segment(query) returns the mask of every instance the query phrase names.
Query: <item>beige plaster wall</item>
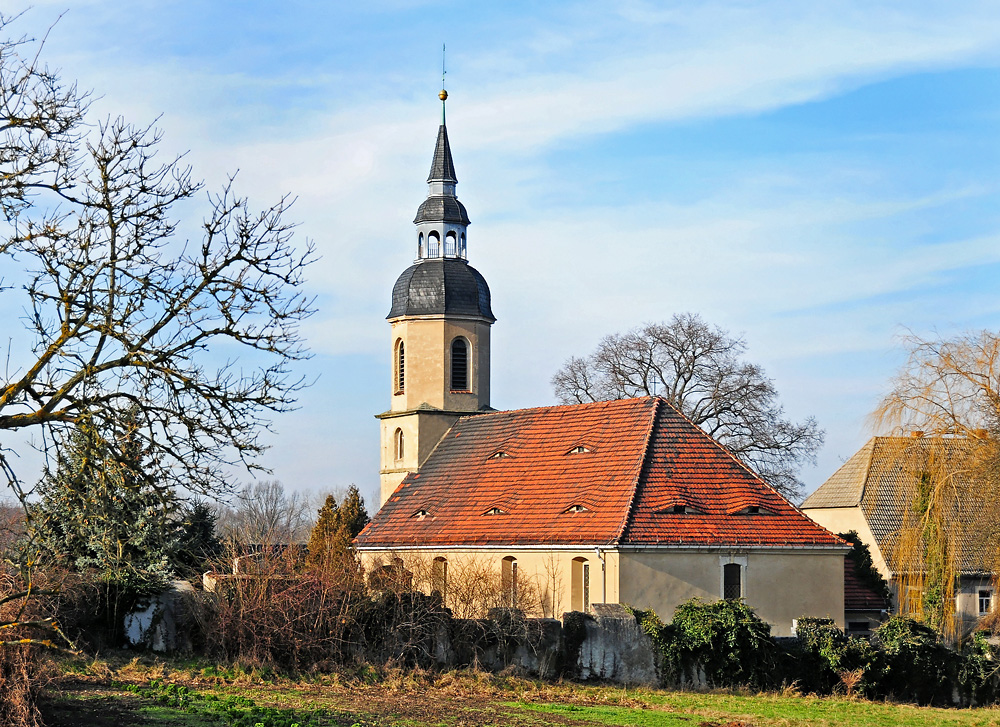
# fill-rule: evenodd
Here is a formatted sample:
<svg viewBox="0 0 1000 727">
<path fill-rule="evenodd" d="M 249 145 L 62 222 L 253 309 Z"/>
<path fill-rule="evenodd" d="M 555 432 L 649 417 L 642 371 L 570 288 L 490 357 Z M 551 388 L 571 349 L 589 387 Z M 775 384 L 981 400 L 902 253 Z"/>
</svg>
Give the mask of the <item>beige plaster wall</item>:
<svg viewBox="0 0 1000 727">
<path fill-rule="evenodd" d="M 871 553 L 874 566 L 888 582 L 892 575 L 885 556 L 879 547 L 860 506 L 845 508 L 813 508 L 803 509 L 802 512 L 819 524 L 834 533 L 846 532 L 853 530 L 857 532 L 861 541 L 867 545 Z"/>
<path fill-rule="evenodd" d="M 590 566 L 590 603 L 619 602 L 618 583 L 619 556 L 616 551 L 601 551 L 605 570 L 593 547 L 571 550 L 485 549 L 451 549 L 408 551 L 361 551 L 361 562 L 367 572 L 398 557 L 414 575 L 416 587 L 428 593 L 431 589 L 431 564 L 435 557 L 443 557 L 448 561 L 449 585 L 446 600 L 448 607 L 457 608 L 458 590 L 477 587 L 484 598 L 502 599 L 502 562 L 505 557 L 514 557 L 517 563 L 519 587 L 518 604 L 531 616 L 557 617 L 573 609 L 573 590 L 572 575 L 574 558 L 584 559 Z M 469 615 L 456 612 L 460 617 Z M 504 605 L 497 602 L 488 605 Z"/>
<path fill-rule="evenodd" d="M 479 319 L 468 319 L 449 317 L 407 317 L 393 320 L 391 326 L 391 351 L 394 360 L 397 340 L 402 340 L 405 347 L 405 374 L 404 389 L 398 392 L 395 387 L 396 361 L 393 361 L 390 385 L 392 393 L 390 410 L 395 412 L 412 410 L 422 405 L 445 410 L 474 412 L 490 405 L 490 324 Z M 450 388 L 451 342 L 458 336 L 464 337 L 470 345 L 469 374 L 470 392 L 453 392 Z"/>
<path fill-rule="evenodd" d="M 428 411 L 415 411 L 400 416 L 382 415 L 380 421 L 381 434 L 380 473 L 381 484 L 380 491 L 381 498 L 380 505 L 384 504 L 409 472 L 416 471 L 423 463 L 437 444 L 458 418 L 457 414 Z M 395 458 L 395 438 L 397 428 L 403 432 L 404 442 L 403 458 Z"/>
<path fill-rule="evenodd" d="M 627 552 L 620 555 L 620 601 L 642 609 L 652 609 L 665 621 L 669 621 L 678 605 L 695 597 L 713 601 L 722 598 L 722 562 L 740 562 L 743 566 L 743 597 L 759 616 L 771 625 L 773 636 L 791 636 L 792 620 L 803 616 L 831 618 L 843 629 L 844 623 L 844 551 L 776 552 L 759 551 L 707 552 L 663 551 Z"/>
</svg>

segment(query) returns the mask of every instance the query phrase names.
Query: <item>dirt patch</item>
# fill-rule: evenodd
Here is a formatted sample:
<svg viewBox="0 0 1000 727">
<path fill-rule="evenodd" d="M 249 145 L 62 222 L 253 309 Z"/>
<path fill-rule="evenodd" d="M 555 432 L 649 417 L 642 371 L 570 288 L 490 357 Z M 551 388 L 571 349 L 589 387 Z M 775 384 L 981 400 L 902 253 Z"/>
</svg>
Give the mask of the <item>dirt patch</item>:
<svg viewBox="0 0 1000 727">
<path fill-rule="evenodd" d="M 71 685 L 59 690 L 50 690 L 39 705 L 46 727 L 79 727 L 83 725 L 90 727 L 131 727 L 157 724 L 150 721 L 138 711 L 142 705 L 141 699 L 128 693 L 89 684 Z"/>
<path fill-rule="evenodd" d="M 351 724 L 356 720 L 364 725 L 429 724 L 451 727 L 547 727 L 551 726 L 590 727 L 596 723 L 555 714 L 545 714 L 506 705 L 500 702 L 515 700 L 513 694 L 494 694 L 488 688 L 479 693 L 473 689 L 450 693 L 446 688 L 402 689 L 380 684 L 321 685 L 291 684 L 228 685 L 212 684 L 197 679 L 183 680 L 175 672 L 168 681 L 187 686 L 202 695 L 213 694 L 222 698 L 228 694 L 241 694 L 261 706 L 307 710 L 325 709 L 333 713 L 331 724 Z M 157 727 L 176 723 L 144 713 L 142 708 L 152 703 L 132 693 L 114 689 L 106 685 L 80 681 L 60 684 L 58 689 L 52 689 L 41 706 L 46 727 Z"/>
</svg>

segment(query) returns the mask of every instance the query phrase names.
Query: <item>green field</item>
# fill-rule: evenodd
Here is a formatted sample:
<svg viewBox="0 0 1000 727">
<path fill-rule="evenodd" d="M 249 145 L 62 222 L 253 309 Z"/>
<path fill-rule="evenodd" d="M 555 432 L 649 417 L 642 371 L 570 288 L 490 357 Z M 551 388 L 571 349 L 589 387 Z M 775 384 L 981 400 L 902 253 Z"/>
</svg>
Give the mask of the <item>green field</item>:
<svg viewBox="0 0 1000 727">
<path fill-rule="evenodd" d="M 975 726 L 1000 725 L 1000 709 L 940 709 L 839 698 L 821 698 L 794 693 L 766 694 L 672 691 L 565 683 L 551 684 L 510 676 L 468 672 L 433 672 L 367 668 L 288 678 L 254 669 L 225 669 L 202 663 L 136 659 L 126 662 L 100 661 L 61 665 L 45 700 L 44 711 L 48 727 L 130 727 L 141 725 L 200 727 L 211 725 L 238 727 L 368 727 L 398 725 L 409 727 L 539 727 L 553 725 L 616 725 L 646 727 L 803 727 Z"/>
</svg>

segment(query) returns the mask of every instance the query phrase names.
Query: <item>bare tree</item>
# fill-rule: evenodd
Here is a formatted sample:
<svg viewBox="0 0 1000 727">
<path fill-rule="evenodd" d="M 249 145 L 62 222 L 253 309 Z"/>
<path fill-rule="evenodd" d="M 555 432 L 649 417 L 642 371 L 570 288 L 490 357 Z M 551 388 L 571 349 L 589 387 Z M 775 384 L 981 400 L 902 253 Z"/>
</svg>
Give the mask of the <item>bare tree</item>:
<svg viewBox="0 0 1000 727">
<path fill-rule="evenodd" d="M 43 189 L 70 188 L 81 136 L 81 129 L 88 104 L 87 95 L 78 93 L 75 84 L 64 84 L 57 74 L 41 64 L 39 56 L 40 44 L 23 37 L 0 40 L 0 209 L 8 221 L 15 220 L 29 203 L 29 198 Z M 0 31 L 5 31 L 17 17 L 0 14 Z"/>
<path fill-rule="evenodd" d="M 802 489 L 796 472 L 802 463 L 812 461 L 825 436 L 811 416 L 799 424 L 784 418 L 775 387 L 760 366 L 742 360 L 746 342 L 706 323 L 696 314 L 685 313 L 673 316 L 669 322 L 645 325 L 622 334 L 607 335 L 588 358 L 570 358 L 552 379 L 555 395 L 564 404 L 654 395 L 661 395 L 785 496 L 795 499 Z"/>
<path fill-rule="evenodd" d="M 179 485 L 206 494 L 228 486 L 227 467 L 234 464 L 259 470 L 260 432 L 268 428 L 271 415 L 291 409 L 303 380 L 290 374 L 291 363 L 307 357 L 298 324 L 311 313 L 310 301 L 298 290 L 313 248 L 297 252 L 292 246 L 292 225 L 284 220 L 288 198 L 256 212 L 229 184 L 210 196 L 199 242 L 178 242 L 176 208 L 202 189 L 180 157 L 159 160 L 160 132 L 151 127 L 136 127 L 119 118 L 86 127 L 86 99 L 25 53 L 36 47 L 23 40 L 0 42 L 0 201 L 10 227 L 0 241 L 0 266 L 25 272 L 24 285 L 2 289 L 4 296 L 22 295 L 23 320 L 35 343 L 27 350 L 13 351 L 0 381 L 0 429 L 9 448 L 15 432 L 36 432 L 44 450 L 55 446 L 85 417 L 115 440 L 123 411 L 138 411 L 138 436 L 156 470 L 150 473 L 163 488 Z M 23 501 L 29 490 L 11 466 L 10 451 L 0 449 L 0 469 Z M 10 19 L 0 17 L 0 28 L 6 29 Z"/>
<path fill-rule="evenodd" d="M 899 578 L 901 610 L 923 619 L 956 639 L 964 625 L 956 619 L 954 591 L 963 571 L 999 573 L 1000 561 L 1000 335 L 983 331 L 926 339 L 910 334 L 903 339 L 909 357 L 893 380 L 891 389 L 872 414 L 872 424 L 877 431 L 895 434 L 918 432 L 921 436 L 898 440 L 896 460 L 902 473 L 895 485 L 901 523 L 890 557 L 890 565 Z"/>
<path fill-rule="evenodd" d="M 223 536 L 229 540 L 244 544 L 283 544 L 305 541 L 313 524 L 313 511 L 307 496 L 299 492 L 287 492 L 281 482 L 274 479 L 245 484 L 237 494 L 232 506 L 221 508 L 217 526 Z"/>
</svg>

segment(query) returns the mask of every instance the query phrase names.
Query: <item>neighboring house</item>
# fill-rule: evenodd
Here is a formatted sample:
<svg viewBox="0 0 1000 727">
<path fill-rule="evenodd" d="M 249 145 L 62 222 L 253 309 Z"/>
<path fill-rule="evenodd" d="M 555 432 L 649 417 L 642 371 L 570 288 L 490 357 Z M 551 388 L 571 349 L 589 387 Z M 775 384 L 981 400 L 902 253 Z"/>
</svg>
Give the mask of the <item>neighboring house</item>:
<svg viewBox="0 0 1000 727">
<path fill-rule="evenodd" d="M 450 607 L 476 590 L 479 598 L 555 617 L 569 610 L 586 610 L 592 602 L 623 602 L 670 618 L 676 606 L 690 599 L 744 598 L 781 635 L 789 635 L 796 617 L 831 617 L 844 626 L 844 558 L 849 546 L 805 516 L 661 398 L 646 398 L 500 412 L 490 408 L 490 328 L 495 321 L 487 282 L 467 261 L 469 216 L 455 194 L 457 179 L 443 117 L 428 180 L 428 195 L 415 216 L 416 261 L 400 275 L 393 288 L 390 314 L 392 368 L 390 409 L 380 415 L 382 507 L 355 542 L 373 584 L 413 584 L 441 592 Z"/>
<path fill-rule="evenodd" d="M 923 565 L 904 552 L 906 531 L 918 521 L 924 511 L 932 477 L 948 477 L 947 520 L 958 581 L 955 598 L 955 612 L 960 630 L 965 630 L 980 617 L 994 611 L 997 599 L 994 588 L 997 525 L 992 516 L 994 509 L 979 501 L 984 495 L 969 485 L 967 474 L 978 440 L 961 437 L 924 437 L 918 431 L 911 436 L 873 437 L 801 504 L 802 512 L 833 532 L 854 530 L 869 547 L 874 565 L 889 583 L 895 604 L 905 611 L 919 607 L 920 589 L 902 575 L 922 572 Z"/>
</svg>

